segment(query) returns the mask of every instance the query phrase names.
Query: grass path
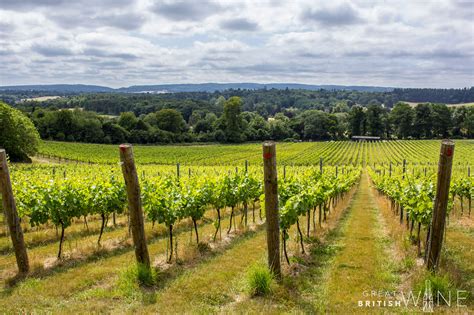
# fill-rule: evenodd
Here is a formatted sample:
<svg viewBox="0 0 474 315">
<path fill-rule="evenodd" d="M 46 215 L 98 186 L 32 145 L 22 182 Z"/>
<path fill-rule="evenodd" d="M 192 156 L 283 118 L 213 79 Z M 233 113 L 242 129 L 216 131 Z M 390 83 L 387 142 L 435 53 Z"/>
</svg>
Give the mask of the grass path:
<svg viewBox="0 0 474 315">
<path fill-rule="evenodd" d="M 118 276 L 125 268 L 134 264 L 134 254 L 131 246 L 98 256 L 93 256 L 86 260 L 55 268 L 45 275 L 40 277 L 32 277 L 23 281 L 13 288 L 0 287 L 0 309 L 9 312 L 18 311 L 18 306 L 22 305 L 24 312 L 31 312 L 37 310 L 56 312 L 64 312 L 63 308 L 83 292 L 101 285 L 109 286 L 114 284 Z M 152 260 L 164 258 L 167 246 L 167 237 L 156 237 L 148 246 Z M 184 252 L 195 249 L 195 243 L 189 243 L 189 234 L 187 230 L 175 233 L 175 241 L 179 238 L 180 247 Z M 212 234 L 215 228 L 211 222 L 200 226 L 200 236 L 208 236 Z M 91 312 L 98 306 L 94 303 L 90 302 Z M 241 216 L 236 216 L 237 223 Z"/>
<path fill-rule="evenodd" d="M 467 290 L 471 295 L 468 299 L 468 303 L 472 308 L 474 305 L 474 264 L 472 263 L 474 260 L 474 228 L 448 228 L 446 235 L 446 248 L 444 252 L 444 263 L 442 260 L 442 268 L 446 270 L 456 282 L 458 285 L 457 289 Z"/>
<path fill-rule="evenodd" d="M 118 248 L 128 247 L 131 252 L 131 237 L 128 233 L 128 229 L 126 225 L 126 216 L 119 219 L 122 224 L 115 227 L 109 227 L 104 230 L 101 243 L 103 247 L 97 246 L 97 240 L 99 231 L 91 228 L 90 232 L 83 230 L 82 234 L 78 232 L 77 223 L 73 230 L 77 233 L 68 234 L 70 230 L 66 229 L 66 237 L 63 246 L 63 257 L 68 258 L 65 260 L 82 260 L 89 257 L 106 254 L 114 255 L 114 248 Z M 30 263 L 33 267 L 42 267 L 45 261 L 55 261 L 59 244 L 59 240 L 52 240 L 36 246 L 31 246 L 27 241 L 28 252 Z M 8 278 L 15 274 L 17 269 L 15 262 L 15 257 L 13 252 L 0 254 L 0 284 Z M 167 238 L 167 230 L 165 226 L 161 224 L 157 224 L 153 227 L 151 222 L 145 222 L 145 231 L 147 240 L 151 242 L 157 239 Z M 184 220 L 175 225 L 175 232 L 178 233 L 184 232 L 192 227 L 190 220 Z M 214 219 L 216 215 L 215 210 L 211 209 L 205 213 L 203 222 L 199 222 L 199 227 L 211 223 Z M 223 227 L 229 223 L 225 220 L 231 211 L 227 209 L 222 211 L 222 221 Z M 54 229 L 51 229 L 46 232 L 54 233 Z M 96 224 L 101 222 L 97 220 Z"/>
<path fill-rule="evenodd" d="M 360 186 L 354 198 L 346 224 L 343 228 L 343 234 L 338 243 L 342 248 L 333 259 L 325 289 L 327 303 L 325 308 L 327 312 L 336 313 L 355 311 L 362 311 L 358 306 L 358 300 L 381 300 L 374 297 L 363 296 L 365 292 L 394 290 L 394 278 L 390 268 L 391 258 L 389 252 L 386 248 L 387 238 L 372 191 L 369 187 L 367 174 L 363 172 Z"/>
</svg>

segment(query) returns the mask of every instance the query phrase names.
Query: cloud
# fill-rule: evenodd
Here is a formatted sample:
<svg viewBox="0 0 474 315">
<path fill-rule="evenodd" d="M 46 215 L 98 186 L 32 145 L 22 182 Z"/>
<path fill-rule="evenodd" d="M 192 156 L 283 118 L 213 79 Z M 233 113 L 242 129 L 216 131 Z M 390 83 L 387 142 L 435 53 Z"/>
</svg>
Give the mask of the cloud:
<svg viewBox="0 0 474 315">
<path fill-rule="evenodd" d="M 0 33 L 8 33 L 13 31 L 14 30 L 14 26 L 11 24 L 10 24 L 0 21 Z"/>
<path fill-rule="evenodd" d="M 221 28 L 228 30 L 235 31 L 254 31 L 258 29 L 258 24 L 245 18 L 234 18 L 236 19 L 232 19 L 223 21 L 219 24 Z"/>
<path fill-rule="evenodd" d="M 216 3 L 207 0 L 197 1 L 189 0 L 191 1 L 176 1 L 170 2 L 158 1 L 152 6 L 152 10 L 157 14 L 166 18 L 167 19 L 177 21 L 200 21 L 205 19 L 210 16 L 215 14 L 221 10 L 221 6 Z"/>
<path fill-rule="evenodd" d="M 48 45 L 36 44 L 32 46 L 32 51 L 33 51 L 37 53 L 46 57 L 47 57 L 70 56 L 74 54 L 72 50 L 68 48 L 63 47 L 59 47 Z"/>
<path fill-rule="evenodd" d="M 21 10 L 21 9 L 37 7 L 44 6 L 57 6 L 62 4 L 65 0 L 19 0 L 15 1 L 7 0 L 0 0 L 0 6 L 2 9 L 13 10 Z"/>
<path fill-rule="evenodd" d="M 116 52 L 110 51 L 110 49 L 87 48 L 80 54 L 86 56 L 102 57 L 106 57 L 122 59 L 129 60 L 134 60 L 138 58 L 137 56 L 131 53 L 121 52 Z"/>
<path fill-rule="evenodd" d="M 95 16 L 87 15 L 67 15 L 61 14 L 51 15 L 49 18 L 54 22 L 60 26 L 69 29 L 80 27 L 90 29 L 95 29 L 101 27 L 113 27 L 125 30 L 135 30 L 140 28 L 145 22 L 145 18 L 141 15 L 136 13 L 131 12 L 129 13 L 111 14 L 107 14 Z"/>
<path fill-rule="evenodd" d="M 301 17 L 303 21 L 309 22 L 313 21 L 325 26 L 341 26 L 355 24 L 359 23 L 363 21 L 358 12 L 350 5 L 346 3 L 343 3 L 336 6 L 323 8 L 313 9 L 308 9 L 302 12 Z"/>
<path fill-rule="evenodd" d="M 361 0 L 336 0 L 252 1 L 206 0 L 202 1 L 172 0 L 0 0 L 0 78 L 2 84 L 87 83 L 114 86 L 190 82 L 284 82 L 292 81 L 297 83 L 431 87 L 460 87 L 473 85 L 474 57 L 474 32 L 472 18 L 474 11 L 472 2 L 448 0 L 429 2 L 403 0 L 372 3 Z"/>
</svg>

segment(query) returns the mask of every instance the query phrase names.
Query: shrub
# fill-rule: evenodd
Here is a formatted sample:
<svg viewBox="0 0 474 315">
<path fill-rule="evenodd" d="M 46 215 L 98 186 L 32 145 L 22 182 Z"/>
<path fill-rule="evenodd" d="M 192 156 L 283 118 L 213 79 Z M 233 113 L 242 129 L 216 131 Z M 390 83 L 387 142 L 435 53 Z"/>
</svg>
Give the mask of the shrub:
<svg viewBox="0 0 474 315">
<path fill-rule="evenodd" d="M 258 264 L 251 266 L 247 274 L 247 282 L 249 293 L 253 296 L 262 296 L 267 294 L 271 292 L 271 287 L 273 280 L 273 275 L 266 265 L 261 264 Z"/>
<path fill-rule="evenodd" d="M 123 295 L 131 297 L 136 295 L 140 286 L 145 286 L 149 287 L 153 286 L 156 282 L 156 273 L 153 268 L 148 268 L 144 265 L 140 264 L 136 264 L 122 272 L 119 278 L 118 284 L 118 288 Z"/>
<path fill-rule="evenodd" d="M 447 275 L 443 275 L 435 274 L 428 272 L 422 276 L 415 284 L 414 288 L 417 293 L 421 292 L 423 295 L 427 281 L 430 281 L 431 291 L 436 302 L 438 299 L 438 293 L 446 298 L 449 297 L 451 290 L 451 295 L 455 294 L 454 288 L 452 283 Z M 439 303 L 444 303 L 443 297 L 439 299 Z"/>
<path fill-rule="evenodd" d="M 4 148 L 12 161 L 28 161 L 28 155 L 34 155 L 37 151 L 40 139 L 38 132 L 31 120 L 20 111 L 11 107 L 4 103 L 0 102 L 0 148 Z"/>
</svg>

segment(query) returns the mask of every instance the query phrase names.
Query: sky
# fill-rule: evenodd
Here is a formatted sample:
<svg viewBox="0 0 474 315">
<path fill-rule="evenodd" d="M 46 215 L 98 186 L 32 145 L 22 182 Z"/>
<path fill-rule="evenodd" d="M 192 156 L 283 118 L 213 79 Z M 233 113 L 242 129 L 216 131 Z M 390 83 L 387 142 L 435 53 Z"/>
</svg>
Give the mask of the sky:
<svg viewBox="0 0 474 315">
<path fill-rule="evenodd" d="M 157 0 L 0 0 L 0 85 L 77 83 L 104 85 L 114 87 L 148 84 L 219 82 L 291 83 L 453 88 L 474 86 L 474 0 L 447 0 L 419 1 L 415 0 L 357 1 L 256 0 L 240 1 L 229 0 L 221 1 L 193 0 L 179 1 Z"/>
</svg>

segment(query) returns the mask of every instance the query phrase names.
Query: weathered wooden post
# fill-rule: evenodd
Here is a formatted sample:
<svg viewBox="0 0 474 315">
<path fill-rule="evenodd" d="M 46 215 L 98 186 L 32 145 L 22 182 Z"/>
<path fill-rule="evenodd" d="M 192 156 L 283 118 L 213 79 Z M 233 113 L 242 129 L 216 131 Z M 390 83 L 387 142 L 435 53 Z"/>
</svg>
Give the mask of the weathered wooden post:
<svg viewBox="0 0 474 315">
<path fill-rule="evenodd" d="M 436 195 L 430 230 L 430 236 L 428 246 L 428 252 L 426 264 L 429 270 L 435 270 L 438 268 L 442 245 L 444 233 L 449 193 L 450 180 L 451 178 L 452 163 L 454 151 L 454 142 L 450 140 L 443 140 L 441 145 L 440 156 L 438 167 L 438 174 Z"/>
<path fill-rule="evenodd" d="M 279 237 L 280 233 L 279 228 L 278 190 L 277 179 L 276 156 L 276 146 L 274 142 L 263 142 L 263 149 L 264 175 L 265 201 L 266 226 L 267 234 L 268 262 L 270 269 L 277 278 L 281 278 L 280 254 L 279 247 Z"/>
<path fill-rule="evenodd" d="M 13 193 L 7 161 L 6 153 L 4 149 L 0 149 L 0 187 L 2 198 L 2 202 L 10 233 L 15 253 L 17 264 L 20 274 L 24 274 L 29 272 L 29 262 L 23 235 L 18 215 L 15 201 Z"/>
<path fill-rule="evenodd" d="M 129 144 L 123 144 L 119 146 L 121 164 L 127 191 L 129 212 L 130 212 L 130 224 L 132 232 L 134 247 L 135 245 L 135 255 L 138 263 L 144 264 L 145 266 L 150 267 L 150 260 L 146 242 L 144 227 L 144 219 L 141 204 L 139 181 L 134 161 L 132 146 Z"/>
<path fill-rule="evenodd" d="M 286 179 L 286 165 L 284 165 L 283 168 L 283 179 Z"/>
<path fill-rule="evenodd" d="M 176 168 L 177 180 L 179 183 L 180 177 L 180 164 L 179 161 L 176 165 Z"/>
<path fill-rule="evenodd" d="M 320 163 L 319 161 L 320 170 L 321 175 L 323 172 L 323 159 L 324 158 L 320 157 Z"/>
<path fill-rule="evenodd" d="M 405 178 L 406 168 L 406 159 L 403 159 L 403 174 L 402 178 L 404 179 Z"/>
<path fill-rule="evenodd" d="M 245 174 L 249 173 L 248 172 L 248 160 L 245 160 Z"/>
</svg>

